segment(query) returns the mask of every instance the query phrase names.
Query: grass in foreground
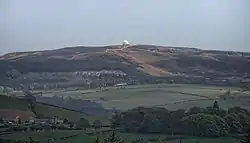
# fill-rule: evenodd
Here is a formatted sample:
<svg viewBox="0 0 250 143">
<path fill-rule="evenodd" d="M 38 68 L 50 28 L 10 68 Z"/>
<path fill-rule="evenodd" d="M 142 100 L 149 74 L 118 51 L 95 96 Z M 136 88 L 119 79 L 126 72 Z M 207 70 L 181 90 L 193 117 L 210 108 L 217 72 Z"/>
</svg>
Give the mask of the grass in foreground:
<svg viewBox="0 0 250 143">
<path fill-rule="evenodd" d="M 51 131 L 48 131 L 44 132 L 33 132 L 15 133 L 8 135 L 1 136 L 0 138 L 8 139 L 27 140 L 30 136 L 35 140 L 43 141 L 47 141 L 49 138 L 53 138 L 59 139 L 55 141 L 55 143 L 66 143 L 70 142 L 79 143 L 85 142 L 83 143 L 93 143 L 93 142 L 96 138 L 96 136 L 98 136 L 100 140 L 102 140 L 106 138 L 111 134 L 109 133 L 105 133 L 97 135 L 91 135 L 92 136 L 86 135 L 84 131 L 57 131 L 53 132 Z M 170 140 L 162 141 L 165 139 L 171 137 L 168 135 L 161 135 L 153 134 L 155 135 L 145 134 L 139 134 L 121 133 L 116 134 L 121 137 L 125 142 L 126 143 L 130 143 L 134 140 L 140 138 L 155 140 L 156 140 L 155 143 L 160 143 L 158 142 L 165 143 L 179 143 L 180 139 L 175 139 L 178 138 L 178 137 L 182 138 L 183 142 L 186 143 L 196 143 L 197 139 L 200 143 L 239 143 L 239 140 L 232 138 L 228 137 L 222 138 L 197 138 L 181 136 L 175 136 L 174 140 L 168 139 Z M 60 139 L 59 138 L 71 135 L 75 135 L 73 134 L 78 134 L 78 136 L 73 138 L 71 138 L 64 140 L 58 140 Z"/>
<path fill-rule="evenodd" d="M 199 139 L 184 139 L 183 142 L 186 143 L 197 143 L 195 142 L 199 141 L 199 143 L 240 143 L 240 141 L 236 139 L 232 138 L 207 138 L 201 139 L 197 138 Z M 180 143 L 180 140 L 170 140 L 172 141 L 168 141 L 165 143 Z"/>
</svg>

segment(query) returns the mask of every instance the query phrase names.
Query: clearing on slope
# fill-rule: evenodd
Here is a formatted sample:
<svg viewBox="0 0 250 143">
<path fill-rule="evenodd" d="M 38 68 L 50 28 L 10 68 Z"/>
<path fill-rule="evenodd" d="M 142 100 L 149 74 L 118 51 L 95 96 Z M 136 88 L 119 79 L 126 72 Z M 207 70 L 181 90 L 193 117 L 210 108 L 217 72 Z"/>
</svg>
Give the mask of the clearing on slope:
<svg viewBox="0 0 250 143">
<path fill-rule="evenodd" d="M 120 50 L 114 49 L 110 49 L 105 52 L 112 53 L 128 60 L 129 61 L 133 62 L 131 63 L 136 63 L 139 67 L 137 69 L 144 72 L 145 73 L 146 73 L 153 76 L 164 76 L 172 74 L 160 68 L 157 68 L 151 65 L 146 63 L 142 58 L 138 58 L 134 56 L 131 54 L 129 53 L 132 51 L 127 50 L 128 48 L 124 49 L 118 49 Z"/>
</svg>

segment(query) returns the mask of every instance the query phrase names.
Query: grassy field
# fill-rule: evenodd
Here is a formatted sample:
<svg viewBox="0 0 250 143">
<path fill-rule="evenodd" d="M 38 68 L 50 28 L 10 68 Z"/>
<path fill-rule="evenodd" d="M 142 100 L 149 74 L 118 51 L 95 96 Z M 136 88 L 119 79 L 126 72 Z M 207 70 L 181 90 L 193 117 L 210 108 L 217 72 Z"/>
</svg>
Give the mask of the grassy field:
<svg viewBox="0 0 250 143">
<path fill-rule="evenodd" d="M 47 117 L 52 117 L 57 116 L 61 118 L 66 118 L 70 120 L 71 121 L 78 121 L 80 118 L 84 118 L 87 119 L 91 124 L 94 120 L 99 119 L 97 120 L 102 120 L 103 123 L 108 124 L 108 120 L 102 119 L 98 117 L 88 115 L 84 113 L 74 111 L 60 108 L 53 106 L 46 105 L 38 103 L 35 106 L 35 110 L 37 113 L 37 114 L 46 116 Z"/>
<path fill-rule="evenodd" d="M 189 108 L 195 106 L 199 106 L 204 107 L 212 105 L 215 99 L 219 101 L 218 97 L 223 94 L 230 89 L 232 93 L 240 93 L 241 91 L 237 88 L 222 87 L 216 86 L 194 85 L 172 84 L 160 84 L 156 85 L 144 85 L 128 86 L 119 89 L 115 87 L 110 87 L 101 92 L 92 90 L 83 91 L 79 90 L 78 91 L 58 92 L 43 95 L 48 96 L 58 95 L 66 97 L 69 96 L 82 99 L 88 100 L 92 100 L 102 104 L 106 108 L 110 109 L 114 107 L 121 110 L 125 110 L 139 106 L 149 106 L 149 107 L 153 106 L 166 107 L 169 109 Z M 233 106 L 237 106 L 241 105 L 241 101 L 237 100 L 231 101 L 230 100 L 224 101 L 220 100 L 221 107 L 226 108 Z M 247 108 L 250 108 L 247 103 Z M 245 94 L 249 95 L 250 98 L 250 94 Z"/>
<path fill-rule="evenodd" d="M 92 100 L 102 104 L 104 108 L 110 109 L 114 107 L 121 110 L 125 110 L 133 108 L 140 106 L 145 106 L 150 107 L 154 106 L 161 107 L 166 107 L 167 109 L 174 110 L 182 108 L 187 109 L 195 106 L 204 107 L 210 106 L 213 104 L 214 100 L 218 100 L 220 107 L 225 108 L 236 106 L 246 107 L 244 108 L 250 109 L 250 94 L 246 92 L 244 93 L 245 98 L 235 100 L 231 99 L 223 100 L 218 99 L 219 96 L 224 94 L 229 89 L 231 89 L 231 92 L 235 94 L 235 96 L 239 96 L 244 95 L 238 88 L 234 88 L 214 86 L 196 85 L 170 84 L 160 84 L 156 85 L 146 85 L 126 86 L 125 88 L 109 87 L 103 91 L 90 89 L 92 90 L 51 91 L 51 92 L 43 94 L 45 96 L 58 96 L 78 98 L 86 100 Z M 40 114 L 51 117 L 52 116 L 60 116 L 63 118 L 67 117 L 71 120 L 76 120 L 84 116 L 90 120 L 90 122 L 97 118 L 85 115 L 81 113 L 41 104 L 37 104 L 36 111 Z M 9 99 L 5 99 L 0 101 L 0 108 L 7 108 L 23 110 L 29 110 L 27 105 L 22 101 Z"/>
<path fill-rule="evenodd" d="M 110 122 L 106 119 L 100 118 L 98 117 L 90 116 L 84 113 L 74 111 L 61 108 L 53 106 L 37 103 L 35 103 L 35 111 L 37 114 L 38 115 L 44 117 L 51 117 L 58 116 L 61 118 L 66 118 L 70 120 L 71 121 L 77 121 L 81 118 L 85 118 L 89 120 L 90 124 L 91 123 L 95 120 L 98 119 L 103 121 L 103 123 L 107 124 Z M 8 97 L 3 95 L 0 95 L 0 116 L 1 114 L 1 110 L 6 109 L 11 109 L 11 111 L 16 111 L 14 110 L 23 111 L 31 112 L 29 108 L 28 109 L 28 104 L 26 101 Z M 13 112 L 9 114 L 18 114 L 14 116 L 19 116 L 21 115 L 17 115 L 21 112 L 17 112 L 13 113 Z"/>
<path fill-rule="evenodd" d="M 44 142 L 51 138 L 58 139 L 54 142 L 57 143 L 66 143 L 70 142 L 79 143 L 85 142 L 83 143 L 93 143 L 93 142 L 96 138 L 97 135 L 101 141 L 102 140 L 106 138 L 110 135 L 110 133 L 106 133 L 95 135 L 88 135 L 83 131 L 53 131 L 55 132 L 49 131 L 45 131 L 47 132 L 23 132 L 15 133 L 7 135 L 0 136 L 0 138 L 9 139 L 23 140 L 27 140 L 28 142 L 29 137 L 31 137 L 35 140 L 43 141 Z M 175 135 L 174 139 L 168 135 L 153 135 L 139 134 L 121 133 L 116 134 L 121 137 L 126 142 L 130 143 L 134 140 L 137 139 L 142 138 L 145 140 L 156 140 L 156 141 L 152 143 L 179 143 L 180 141 L 179 137 L 185 142 L 183 143 L 196 143 L 197 139 L 200 143 L 239 143 L 239 140 L 232 138 L 197 138 L 181 136 L 176 136 Z M 58 140 L 62 137 L 69 136 L 72 135 L 78 135 L 78 136 L 64 140 Z"/>
<path fill-rule="evenodd" d="M 27 102 L 21 100 L 9 98 L 8 97 L 4 95 L 0 95 L 0 109 L 14 109 L 25 110 L 29 110 Z"/>
</svg>

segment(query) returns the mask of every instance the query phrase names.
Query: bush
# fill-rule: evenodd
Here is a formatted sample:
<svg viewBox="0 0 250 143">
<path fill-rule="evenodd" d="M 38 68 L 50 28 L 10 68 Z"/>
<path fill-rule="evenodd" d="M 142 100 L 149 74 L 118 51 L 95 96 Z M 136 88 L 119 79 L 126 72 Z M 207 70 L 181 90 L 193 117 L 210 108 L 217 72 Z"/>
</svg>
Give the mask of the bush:
<svg viewBox="0 0 250 143">
<path fill-rule="evenodd" d="M 90 127 L 90 125 L 87 119 L 83 118 L 79 118 L 81 119 L 77 122 L 77 125 L 76 123 L 77 128 L 85 128 Z"/>
<path fill-rule="evenodd" d="M 230 132 L 233 133 L 242 133 L 243 127 L 241 123 L 240 122 L 239 116 L 238 115 L 234 113 L 231 113 L 227 115 L 226 114 L 225 119 L 230 128 Z"/>
<path fill-rule="evenodd" d="M 93 122 L 93 126 L 95 129 L 102 128 L 102 122 L 100 120 L 96 120 Z"/>
</svg>

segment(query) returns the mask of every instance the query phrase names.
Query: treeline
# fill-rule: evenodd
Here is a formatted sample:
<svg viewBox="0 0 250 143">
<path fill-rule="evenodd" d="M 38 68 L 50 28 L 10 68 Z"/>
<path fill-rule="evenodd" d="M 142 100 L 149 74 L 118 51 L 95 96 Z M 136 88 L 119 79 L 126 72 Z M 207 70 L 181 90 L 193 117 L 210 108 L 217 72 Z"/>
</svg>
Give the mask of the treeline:
<svg viewBox="0 0 250 143">
<path fill-rule="evenodd" d="M 120 113 L 114 113 L 112 120 L 112 124 L 113 128 L 118 128 L 124 130 L 125 132 L 146 133 L 160 133 L 176 135 L 186 135 L 208 137 L 216 137 L 227 136 L 230 134 L 240 134 L 244 133 L 249 129 L 250 125 L 250 112 L 247 110 L 240 107 L 236 107 L 230 108 L 226 110 L 219 108 L 218 102 L 216 100 L 213 106 L 205 108 L 194 107 L 187 110 L 181 109 L 174 111 L 170 111 L 164 108 L 160 108 L 156 107 L 150 108 L 140 107 L 133 109 Z"/>
</svg>

